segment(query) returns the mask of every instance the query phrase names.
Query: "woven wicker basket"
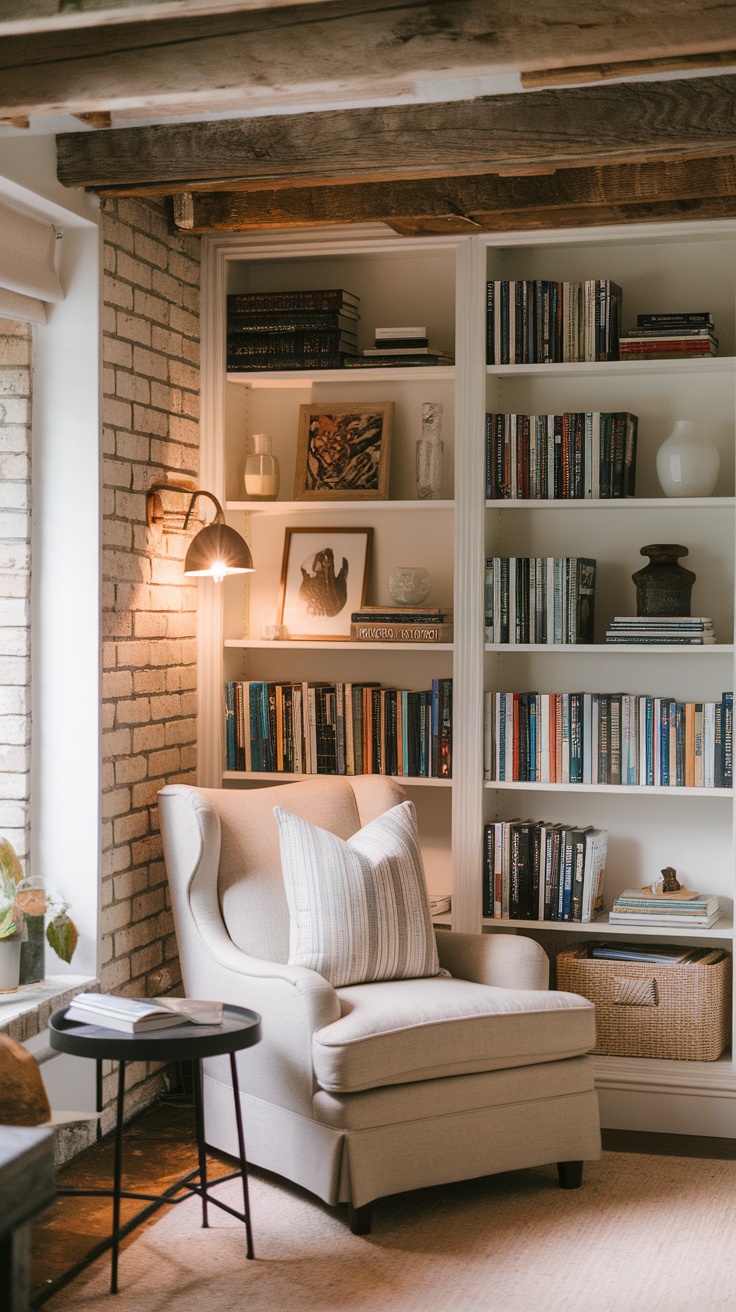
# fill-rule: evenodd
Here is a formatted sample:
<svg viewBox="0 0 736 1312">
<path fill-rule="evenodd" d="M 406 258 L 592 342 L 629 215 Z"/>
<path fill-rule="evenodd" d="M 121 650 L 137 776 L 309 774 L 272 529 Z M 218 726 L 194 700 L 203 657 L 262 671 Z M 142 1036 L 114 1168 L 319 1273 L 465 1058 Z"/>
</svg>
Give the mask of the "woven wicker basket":
<svg viewBox="0 0 736 1312">
<path fill-rule="evenodd" d="M 582 995 L 596 1004 L 596 1045 L 592 1051 L 601 1054 L 712 1061 L 719 1057 L 730 1042 L 731 957 L 715 962 L 660 964 L 591 959 L 588 954 L 592 943 L 559 954 L 556 959 L 558 989 Z"/>
</svg>

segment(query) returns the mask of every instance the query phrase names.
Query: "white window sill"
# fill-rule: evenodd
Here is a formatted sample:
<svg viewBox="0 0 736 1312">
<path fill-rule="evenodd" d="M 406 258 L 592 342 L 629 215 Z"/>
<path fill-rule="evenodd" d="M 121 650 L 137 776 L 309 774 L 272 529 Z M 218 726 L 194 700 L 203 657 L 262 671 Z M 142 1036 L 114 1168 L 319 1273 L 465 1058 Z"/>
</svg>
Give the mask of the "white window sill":
<svg viewBox="0 0 736 1312">
<path fill-rule="evenodd" d="M 25 985 L 10 993 L 0 993 L 0 1033 L 4 1033 L 20 1042 L 26 1041 L 47 1028 L 49 1018 L 53 1012 L 67 1004 L 75 994 L 81 991 L 99 991 L 99 981 L 94 977 L 67 975 L 48 976 L 38 983 Z"/>
</svg>

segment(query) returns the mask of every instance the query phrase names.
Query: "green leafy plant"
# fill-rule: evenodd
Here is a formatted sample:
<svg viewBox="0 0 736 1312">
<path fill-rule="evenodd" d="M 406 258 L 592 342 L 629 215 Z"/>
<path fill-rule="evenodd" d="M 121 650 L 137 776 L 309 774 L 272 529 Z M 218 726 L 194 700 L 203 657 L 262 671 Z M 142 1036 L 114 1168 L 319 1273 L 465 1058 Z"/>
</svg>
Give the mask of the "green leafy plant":
<svg viewBox="0 0 736 1312">
<path fill-rule="evenodd" d="M 42 878 L 36 877 L 25 879 L 20 862 L 10 842 L 4 838 L 0 842 L 0 939 L 25 937 L 24 916 L 43 916 L 51 911 L 53 917 L 46 926 L 46 938 L 53 951 L 66 963 L 71 962 L 78 940 L 78 932 L 68 913 L 70 904 L 49 894 Z"/>
</svg>

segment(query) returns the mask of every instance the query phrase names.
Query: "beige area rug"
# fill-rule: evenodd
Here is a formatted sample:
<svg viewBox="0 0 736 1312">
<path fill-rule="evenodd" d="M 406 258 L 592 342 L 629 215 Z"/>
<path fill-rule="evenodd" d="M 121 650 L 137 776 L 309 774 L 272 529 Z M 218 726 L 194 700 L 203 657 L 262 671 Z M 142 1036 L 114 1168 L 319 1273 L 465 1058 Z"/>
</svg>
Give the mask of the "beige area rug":
<svg viewBox="0 0 736 1312">
<path fill-rule="evenodd" d="M 462 1312 L 688 1312 L 736 1310 L 736 1162 L 608 1153 L 588 1166 L 581 1191 L 559 1190 L 555 1167 L 513 1173 L 396 1196 L 376 1204 L 372 1236 L 354 1237 L 341 1217 L 295 1188 L 255 1173 L 250 1184 L 256 1261 L 246 1262 L 243 1227 L 217 1208 L 211 1208 L 212 1228 L 201 1230 L 200 1204 L 194 1198 L 170 1210 L 120 1254 L 120 1295 L 109 1300 L 109 1254 L 46 1305 L 53 1312 Z M 221 1186 L 222 1200 L 240 1206 L 237 1180 Z"/>
</svg>

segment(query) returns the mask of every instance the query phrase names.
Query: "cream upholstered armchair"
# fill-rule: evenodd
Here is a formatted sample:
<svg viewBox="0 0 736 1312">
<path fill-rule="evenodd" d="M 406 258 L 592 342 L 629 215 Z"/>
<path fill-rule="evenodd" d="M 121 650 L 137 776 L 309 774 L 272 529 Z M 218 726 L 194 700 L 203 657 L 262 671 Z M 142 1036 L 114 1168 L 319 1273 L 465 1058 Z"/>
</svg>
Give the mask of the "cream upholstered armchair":
<svg viewBox="0 0 736 1312">
<path fill-rule="evenodd" d="M 438 931 L 439 962 L 452 975 L 335 987 L 313 970 L 289 964 L 289 914 L 281 871 L 276 805 L 345 839 L 404 799 L 403 790 L 386 777 L 319 778 L 247 791 L 168 786 L 159 793 L 161 825 L 186 995 L 252 1007 L 262 1015 L 262 1042 L 238 1058 L 248 1160 L 310 1190 L 329 1204 L 348 1203 L 353 1231 L 368 1233 L 371 1203 L 382 1196 L 430 1185 L 555 1162 L 563 1187 L 575 1187 L 582 1179 L 582 1162 L 600 1153 L 598 1109 L 588 1052 L 594 1043 L 594 1007 L 580 996 L 547 991 L 548 962 L 537 942 L 514 934 L 474 935 Z M 238 1152 L 227 1058 L 204 1062 L 206 1141 L 223 1152 Z"/>
</svg>

